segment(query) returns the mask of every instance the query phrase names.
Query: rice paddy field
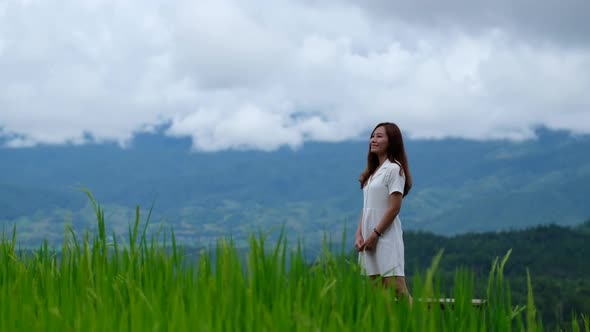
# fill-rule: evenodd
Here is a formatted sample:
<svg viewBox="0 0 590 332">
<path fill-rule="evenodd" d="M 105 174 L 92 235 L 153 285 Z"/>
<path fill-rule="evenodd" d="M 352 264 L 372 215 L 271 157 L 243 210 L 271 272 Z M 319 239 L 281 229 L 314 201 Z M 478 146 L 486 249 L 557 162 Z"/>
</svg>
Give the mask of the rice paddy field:
<svg viewBox="0 0 590 332">
<path fill-rule="evenodd" d="M 33 251 L 19 249 L 16 229 L 3 232 L 0 244 L 0 331 L 360 331 L 543 331 L 543 324 L 536 311 L 529 275 L 528 303 L 512 303 L 509 284 L 503 277 L 503 266 L 510 257 L 491 258 L 487 292 L 481 296 L 481 303 L 474 304 L 473 275 L 468 269 L 457 270 L 453 290 L 440 289 L 435 270 L 443 254 L 434 257 L 430 269 L 411 276 L 412 303 L 405 297 L 397 297 L 394 289 L 386 289 L 360 275 L 355 255 L 327 250 L 310 262 L 300 245 L 288 246 L 282 235 L 270 246 L 263 235 L 252 235 L 245 255 L 229 240 L 220 239 L 213 250 L 203 250 L 197 258 L 189 258 L 182 247 L 177 246 L 173 233 L 148 236 L 137 212 L 137 218 L 129 227 L 129 234 L 125 241 L 106 234 L 104 212 L 93 199 L 98 225 L 97 233 L 76 234 L 71 227 L 66 227 L 63 245 L 59 248 L 51 248 L 46 244 Z M 560 329 L 571 331 L 590 331 L 588 315 L 572 313 L 571 324 Z M 454 302 L 440 305 L 440 298 L 452 298 Z"/>
</svg>

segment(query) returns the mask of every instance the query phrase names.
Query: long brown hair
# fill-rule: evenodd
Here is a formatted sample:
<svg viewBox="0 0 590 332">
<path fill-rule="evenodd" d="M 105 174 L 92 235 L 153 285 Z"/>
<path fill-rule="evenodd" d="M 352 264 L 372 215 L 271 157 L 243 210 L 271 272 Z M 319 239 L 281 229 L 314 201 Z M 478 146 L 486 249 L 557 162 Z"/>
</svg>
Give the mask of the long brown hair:
<svg viewBox="0 0 590 332">
<path fill-rule="evenodd" d="M 400 166 L 400 175 L 405 174 L 405 183 L 403 196 L 406 196 L 409 192 L 412 186 L 412 180 L 402 136 L 401 131 L 395 123 L 384 122 L 378 124 L 374 129 L 371 135 L 372 136 L 376 129 L 384 125 L 388 139 L 388 144 L 387 153 L 389 161 L 396 163 Z M 369 141 L 369 150 L 367 158 L 367 166 L 360 176 L 359 181 L 361 185 L 361 189 L 365 186 L 369 178 L 375 171 L 379 165 L 379 160 L 377 154 L 370 152 L 370 143 Z"/>
</svg>

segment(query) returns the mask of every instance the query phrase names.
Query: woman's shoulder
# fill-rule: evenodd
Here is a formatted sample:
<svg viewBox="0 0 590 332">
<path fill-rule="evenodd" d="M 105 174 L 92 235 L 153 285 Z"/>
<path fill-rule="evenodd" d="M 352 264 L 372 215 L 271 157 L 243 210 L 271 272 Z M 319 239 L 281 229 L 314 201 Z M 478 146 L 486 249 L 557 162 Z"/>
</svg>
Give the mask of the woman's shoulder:
<svg viewBox="0 0 590 332">
<path fill-rule="evenodd" d="M 387 170 L 389 174 L 394 174 L 404 176 L 405 176 L 402 171 L 401 173 L 402 168 L 400 164 L 397 160 L 392 161 L 388 160 L 388 165 Z"/>
<path fill-rule="evenodd" d="M 397 160 L 392 161 L 388 159 L 387 162 L 388 162 L 387 167 L 388 170 L 393 171 L 398 171 L 402 168 Z"/>
</svg>

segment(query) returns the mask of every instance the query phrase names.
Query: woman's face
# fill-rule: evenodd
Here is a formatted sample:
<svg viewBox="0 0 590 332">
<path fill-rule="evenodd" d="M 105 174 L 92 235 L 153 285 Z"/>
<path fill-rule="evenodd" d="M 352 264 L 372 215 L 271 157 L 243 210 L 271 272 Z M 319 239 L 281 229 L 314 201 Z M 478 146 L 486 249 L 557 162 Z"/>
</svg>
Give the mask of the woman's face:
<svg viewBox="0 0 590 332">
<path fill-rule="evenodd" d="M 383 154 L 387 152 L 388 144 L 388 139 L 384 125 L 376 128 L 371 136 L 370 143 L 370 152 L 379 155 Z"/>
</svg>

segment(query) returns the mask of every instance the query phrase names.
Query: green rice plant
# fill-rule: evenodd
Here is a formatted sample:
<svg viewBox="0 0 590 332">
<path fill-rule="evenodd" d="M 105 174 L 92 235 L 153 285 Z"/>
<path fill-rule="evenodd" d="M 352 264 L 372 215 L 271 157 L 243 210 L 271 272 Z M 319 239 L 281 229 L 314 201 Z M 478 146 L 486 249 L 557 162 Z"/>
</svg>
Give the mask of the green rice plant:
<svg viewBox="0 0 590 332">
<path fill-rule="evenodd" d="M 503 270 L 510 253 L 492 263 L 484 301 L 474 306 L 474 274 L 466 268 L 457 270 L 452 291 L 441 289 L 437 269 L 443 257 L 442 251 L 434 257 L 431 266 L 423 276 L 417 272 L 413 278 L 411 293 L 413 300 L 397 296 L 394 289 L 380 287 L 380 280 L 373 281 L 361 275 L 356 253 L 347 252 L 345 247 L 334 253 L 329 239 L 324 238 L 324 250 L 311 262 L 301 241 L 290 248 L 283 229 L 272 245 L 267 234 L 250 235 L 246 252 L 237 247 L 232 239 L 220 238 L 213 249 L 203 249 L 194 258 L 186 248 L 177 245 L 173 230 L 160 230 L 148 238 L 147 230 L 152 209 L 143 224 L 138 206 L 126 240 L 112 234 L 112 240 L 107 239 L 105 213 L 88 190 L 97 220 L 97 234 L 86 232 L 80 236 L 68 224 L 64 230 L 64 240 L 59 251 L 49 247 L 47 241 L 36 251 L 18 250 L 15 227 L 9 235 L 3 230 L 0 248 L 0 331 L 356 331 L 360 330 L 395 331 L 542 331 L 541 319 L 536 314 L 531 284 L 531 275 L 527 274 L 529 296 L 526 305 L 512 305 L 509 285 L 503 277 Z M 588 316 L 581 315 L 584 326 L 588 332 Z M 578 326 L 580 322 L 574 315 L 572 326 Z"/>
<path fill-rule="evenodd" d="M 573 314 L 572 322 L 572 326 L 571 328 L 572 332 L 577 332 L 582 331 L 580 327 L 583 327 L 583 331 L 588 332 L 590 331 L 590 326 L 588 317 L 585 313 L 581 315 L 581 320 L 582 321 L 578 320 L 578 316 L 574 312 Z"/>
</svg>

